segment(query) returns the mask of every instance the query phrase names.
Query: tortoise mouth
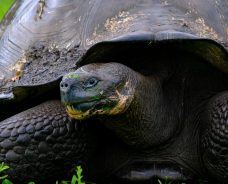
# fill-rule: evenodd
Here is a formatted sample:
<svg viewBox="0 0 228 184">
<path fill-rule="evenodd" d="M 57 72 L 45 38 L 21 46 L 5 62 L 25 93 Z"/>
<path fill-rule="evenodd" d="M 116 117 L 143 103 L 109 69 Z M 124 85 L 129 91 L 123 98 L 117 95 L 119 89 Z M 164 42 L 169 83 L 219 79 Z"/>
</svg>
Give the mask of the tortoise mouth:
<svg viewBox="0 0 228 184">
<path fill-rule="evenodd" d="M 96 105 L 94 104 L 100 103 L 96 100 L 93 100 L 89 101 L 84 101 L 72 103 L 68 104 L 67 107 L 69 107 L 74 111 L 79 111 L 84 112 L 94 107 Z"/>
<path fill-rule="evenodd" d="M 86 101 L 82 101 L 75 103 L 71 103 L 66 105 L 67 112 L 70 117 L 80 120 L 85 119 L 93 115 L 104 114 L 106 113 L 104 112 L 111 110 L 115 105 L 117 103 L 108 99 L 101 99 L 99 100 Z"/>
</svg>

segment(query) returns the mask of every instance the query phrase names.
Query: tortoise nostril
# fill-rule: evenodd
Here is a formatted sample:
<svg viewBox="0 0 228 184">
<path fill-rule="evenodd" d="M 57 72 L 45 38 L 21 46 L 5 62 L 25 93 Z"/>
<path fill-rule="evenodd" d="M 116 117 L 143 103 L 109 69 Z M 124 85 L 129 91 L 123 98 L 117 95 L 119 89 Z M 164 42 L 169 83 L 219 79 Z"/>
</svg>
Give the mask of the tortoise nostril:
<svg viewBox="0 0 228 184">
<path fill-rule="evenodd" d="M 61 82 L 60 84 L 60 88 L 63 90 L 68 90 L 68 89 L 70 85 L 68 81 L 64 81 L 66 82 Z"/>
</svg>

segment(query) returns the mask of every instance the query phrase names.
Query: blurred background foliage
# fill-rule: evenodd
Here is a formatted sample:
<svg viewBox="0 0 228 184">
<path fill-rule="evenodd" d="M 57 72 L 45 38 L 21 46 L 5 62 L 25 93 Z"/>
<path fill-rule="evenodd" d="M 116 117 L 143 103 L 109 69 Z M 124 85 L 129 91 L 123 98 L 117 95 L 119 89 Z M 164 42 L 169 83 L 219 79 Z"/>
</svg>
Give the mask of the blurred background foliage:
<svg viewBox="0 0 228 184">
<path fill-rule="evenodd" d="M 12 5 L 14 4 L 15 0 L 0 0 L 0 23 L 4 17 Z"/>
</svg>

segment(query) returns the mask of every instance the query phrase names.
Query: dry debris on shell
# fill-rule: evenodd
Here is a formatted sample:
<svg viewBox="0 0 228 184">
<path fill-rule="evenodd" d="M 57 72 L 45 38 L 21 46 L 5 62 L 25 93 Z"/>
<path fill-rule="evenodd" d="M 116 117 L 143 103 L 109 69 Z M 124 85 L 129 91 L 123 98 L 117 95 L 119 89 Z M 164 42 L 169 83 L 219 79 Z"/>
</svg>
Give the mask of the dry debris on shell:
<svg viewBox="0 0 228 184">
<path fill-rule="evenodd" d="M 59 49 L 53 46 L 48 46 L 44 43 L 38 43 L 32 47 L 30 47 L 24 56 L 23 62 L 19 62 L 17 65 L 20 72 L 16 72 L 16 79 L 20 79 L 16 81 L 19 85 L 34 85 L 43 84 L 52 81 L 68 72 L 74 71 L 77 62 L 79 58 L 83 55 L 84 51 L 81 50 L 76 46 L 68 50 L 66 49 L 59 50 Z"/>
</svg>

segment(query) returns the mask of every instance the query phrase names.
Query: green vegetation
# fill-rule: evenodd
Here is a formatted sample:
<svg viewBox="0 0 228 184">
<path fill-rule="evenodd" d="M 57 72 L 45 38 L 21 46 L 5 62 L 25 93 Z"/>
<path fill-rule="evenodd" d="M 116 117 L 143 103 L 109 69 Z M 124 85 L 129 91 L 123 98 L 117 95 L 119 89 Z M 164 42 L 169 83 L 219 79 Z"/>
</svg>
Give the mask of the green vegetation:
<svg viewBox="0 0 228 184">
<path fill-rule="evenodd" d="M 15 0 L 0 0 L 0 22 L 1 22 L 5 15 L 13 4 L 14 4 Z"/>
<path fill-rule="evenodd" d="M 84 180 L 83 182 L 83 177 L 82 173 L 83 171 L 81 167 L 82 166 L 77 166 L 75 169 L 75 173 L 72 177 L 71 181 L 62 181 L 60 182 L 56 181 L 56 184 L 85 184 Z M 9 165 L 8 167 L 3 161 L 0 166 L 0 180 L 2 183 L 3 184 L 13 184 L 8 178 L 7 180 L 8 175 L 5 175 L 4 172 L 9 169 Z M 35 184 L 35 182 L 30 182 L 27 184 Z"/>
<path fill-rule="evenodd" d="M 73 175 L 71 181 L 62 181 L 59 183 L 57 180 L 56 184 L 85 184 L 86 183 L 82 181 L 83 176 L 82 175 L 82 170 L 81 166 L 77 166 L 75 169 L 76 175 Z"/>
<path fill-rule="evenodd" d="M 12 184 L 12 182 L 11 182 L 7 179 L 8 175 L 5 175 L 4 172 L 5 171 L 9 169 L 9 166 L 5 165 L 3 161 L 0 166 L 0 179 L 2 182 L 2 184 Z"/>
<path fill-rule="evenodd" d="M 163 180 L 158 179 L 158 184 L 172 184 L 172 181 L 168 178 L 166 178 Z M 184 183 L 183 182 L 183 184 L 184 184 Z"/>
<path fill-rule="evenodd" d="M 83 171 L 81 167 L 82 166 L 76 166 L 75 170 L 75 174 L 72 177 L 71 181 L 56 181 L 56 183 L 54 184 L 86 184 L 83 180 Z M 0 180 L 2 183 L 0 184 L 13 184 L 8 178 L 7 180 L 8 175 L 5 175 L 4 172 L 9 169 L 9 165 L 8 167 L 3 161 L 0 165 Z M 158 180 L 157 184 L 173 184 L 177 182 L 174 182 L 169 178 L 168 177 L 164 179 L 158 179 L 157 182 Z M 208 182 L 204 180 L 200 180 L 196 183 L 200 184 L 204 184 L 208 183 Z M 35 182 L 30 182 L 27 184 L 35 184 Z M 185 184 L 187 183 L 181 182 L 177 184 Z M 89 183 L 88 181 L 87 184 Z M 91 182 L 90 184 L 92 184 Z"/>
</svg>

